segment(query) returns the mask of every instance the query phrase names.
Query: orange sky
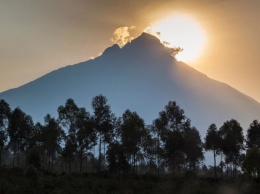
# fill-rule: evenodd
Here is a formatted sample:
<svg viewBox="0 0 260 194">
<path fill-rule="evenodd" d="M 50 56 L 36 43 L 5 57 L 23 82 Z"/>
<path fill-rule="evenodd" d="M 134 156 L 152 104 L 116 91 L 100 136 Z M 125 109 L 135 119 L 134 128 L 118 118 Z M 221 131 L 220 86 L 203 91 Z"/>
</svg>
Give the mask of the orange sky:
<svg viewBox="0 0 260 194">
<path fill-rule="evenodd" d="M 212 78 L 228 84 L 260 102 L 260 92 L 259 88 L 260 78 L 259 74 L 260 70 L 260 37 L 260 14 L 259 10 L 260 4 L 259 0 L 167 0 L 151 0 L 133 1 L 111 0 L 107 1 L 99 0 L 26 0 L 19 1 L 15 0 L 0 0 L 0 22 L 1 26 L 0 33 L 0 92 L 19 86 L 35 79 L 51 71 L 67 65 L 74 64 L 96 56 L 112 44 L 110 40 L 115 29 L 122 26 L 137 26 L 133 37 L 138 35 L 151 23 L 173 13 L 187 13 L 200 23 L 207 35 L 208 45 L 199 59 L 190 65 Z"/>
</svg>

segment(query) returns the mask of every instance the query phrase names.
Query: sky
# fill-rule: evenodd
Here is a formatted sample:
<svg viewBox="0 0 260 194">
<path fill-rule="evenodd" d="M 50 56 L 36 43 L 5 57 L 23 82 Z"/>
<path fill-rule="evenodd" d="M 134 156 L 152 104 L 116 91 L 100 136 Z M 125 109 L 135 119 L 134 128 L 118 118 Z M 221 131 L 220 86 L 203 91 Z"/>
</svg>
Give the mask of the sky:
<svg viewBox="0 0 260 194">
<path fill-rule="evenodd" d="M 260 70 L 260 23 L 259 0 L 143 0 L 18 0 L 0 0 L 0 92 L 23 85 L 47 73 L 65 66 L 75 64 L 97 56 L 112 44 L 111 39 L 116 28 L 127 26 L 136 26 L 131 35 L 135 37 L 139 36 L 147 26 L 172 14 L 178 13 L 190 15 L 200 26 L 203 30 L 207 39 L 207 45 L 198 59 L 187 63 L 199 71 L 216 80 L 226 83 L 260 102 L 260 92 L 259 88 L 260 80 L 259 74 Z"/>
</svg>

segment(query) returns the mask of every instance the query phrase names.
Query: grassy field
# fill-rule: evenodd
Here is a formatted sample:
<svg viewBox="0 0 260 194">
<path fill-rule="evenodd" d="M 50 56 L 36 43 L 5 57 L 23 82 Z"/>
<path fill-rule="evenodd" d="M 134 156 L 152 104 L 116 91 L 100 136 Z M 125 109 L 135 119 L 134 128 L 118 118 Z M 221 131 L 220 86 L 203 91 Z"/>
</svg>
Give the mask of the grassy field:
<svg viewBox="0 0 260 194">
<path fill-rule="evenodd" d="M 90 194 L 143 194 L 201 194 L 250 194 L 257 193 L 256 184 L 252 182 L 241 179 L 237 179 L 232 181 L 228 181 L 224 180 L 215 182 L 214 179 L 197 177 L 189 178 L 174 178 L 168 177 L 142 176 L 113 178 L 107 174 L 107 176 L 94 174 L 49 174 L 39 171 L 33 167 L 29 167 L 26 171 L 16 168 L 7 168 L 1 167 L 0 174 L 0 194 L 12 193 L 16 194 L 23 193 L 29 194 L 32 193 L 71 194 L 89 193 Z"/>
</svg>

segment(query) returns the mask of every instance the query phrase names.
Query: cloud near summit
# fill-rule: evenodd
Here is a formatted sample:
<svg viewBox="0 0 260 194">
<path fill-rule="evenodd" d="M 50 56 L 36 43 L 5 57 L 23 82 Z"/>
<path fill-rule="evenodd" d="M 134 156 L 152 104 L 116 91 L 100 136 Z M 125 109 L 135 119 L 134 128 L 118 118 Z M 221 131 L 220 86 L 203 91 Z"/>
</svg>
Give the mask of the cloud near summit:
<svg viewBox="0 0 260 194">
<path fill-rule="evenodd" d="M 135 37 L 131 36 L 131 33 L 129 33 L 137 27 L 134 26 L 129 26 L 131 27 L 125 26 L 124 27 L 120 27 L 115 30 L 113 36 L 112 40 L 111 38 L 112 43 L 117 44 L 121 47 L 122 47 L 129 42 L 131 42 L 134 38 Z"/>
</svg>

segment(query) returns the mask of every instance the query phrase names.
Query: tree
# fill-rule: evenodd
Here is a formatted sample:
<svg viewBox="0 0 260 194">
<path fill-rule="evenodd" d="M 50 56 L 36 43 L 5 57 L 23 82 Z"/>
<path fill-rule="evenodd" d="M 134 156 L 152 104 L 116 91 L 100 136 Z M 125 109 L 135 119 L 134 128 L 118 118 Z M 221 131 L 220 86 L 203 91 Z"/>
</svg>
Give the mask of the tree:
<svg viewBox="0 0 260 194">
<path fill-rule="evenodd" d="M 30 116 L 25 114 L 20 108 L 16 108 L 11 114 L 10 121 L 8 129 L 9 138 L 10 138 L 9 144 L 13 152 L 13 166 L 14 166 L 16 154 L 17 154 L 17 163 L 19 168 L 20 156 L 20 151 L 25 151 L 26 156 L 27 158 L 27 150 L 31 143 L 32 143 L 34 126 L 32 119 Z"/>
<path fill-rule="evenodd" d="M 87 161 L 87 151 L 93 147 L 96 143 L 96 133 L 94 130 L 94 121 L 93 117 L 91 117 L 89 112 L 87 112 L 85 108 L 79 108 L 72 99 L 68 99 L 65 104 L 65 106 L 61 106 L 58 108 L 59 116 L 59 121 L 63 127 L 67 128 L 68 134 L 64 140 L 66 141 L 62 156 L 67 162 L 69 166 L 69 170 L 71 171 L 71 164 L 76 158 L 79 162 L 79 171 L 82 172 L 82 166 L 84 157 Z"/>
<path fill-rule="evenodd" d="M 130 110 L 126 110 L 123 114 L 122 116 L 121 135 L 121 139 L 124 150 L 128 157 L 128 161 L 132 161 L 133 167 L 133 173 L 136 174 L 137 169 L 136 171 L 137 154 L 140 149 L 143 142 L 144 141 L 142 141 L 146 134 L 145 127 L 143 119 L 139 117 L 139 115 L 135 112 L 131 112 Z"/>
<path fill-rule="evenodd" d="M 65 139 L 65 146 L 62 151 L 61 155 L 63 159 L 68 165 L 69 174 L 70 172 L 71 174 L 72 168 L 72 163 L 75 159 L 76 155 L 76 150 L 77 150 L 74 138 L 76 136 L 68 135 L 67 135 Z"/>
<path fill-rule="evenodd" d="M 206 134 L 204 147 L 206 151 L 211 151 L 213 152 L 214 162 L 214 171 L 215 181 L 217 178 L 217 176 L 216 171 L 217 173 L 216 164 L 216 155 L 218 155 L 220 149 L 221 143 L 222 140 L 219 132 L 215 124 L 211 124 L 208 129 Z"/>
<path fill-rule="evenodd" d="M 183 130 L 185 126 L 190 125 L 190 120 L 186 118 L 184 114 L 184 110 L 179 107 L 176 102 L 172 101 L 168 101 L 170 102 L 165 106 L 165 110 L 159 113 L 159 117 L 161 124 L 161 133 L 162 139 L 164 142 L 166 137 L 167 138 L 169 132 L 179 130 L 179 131 Z"/>
<path fill-rule="evenodd" d="M 168 164 L 171 167 L 172 171 L 174 177 L 176 169 L 180 175 L 182 163 L 183 165 L 185 161 L 184 144 L 186 143 L 182 132 L 178 130 L 175 130 L 168 133 L 168 135 L 167 139 L 166 139 L 164 148 L 165 150 L 165 154 L 166 160 Z"/>
<path fill-rule="evenodd" d="M 152 136 L 152 130 L 151 126 L 146 127 L 146 133 L 144 137 L 143 136 L 143 141 L 142 145 L 143 149 L 143 155 L 146 160 L 146 164 L 148 168 L 149 171 L 153 171 L 155 170 L 157 171 L 157 175 L 159 175 L 160 163 L 161 165 L 159 158 L 163 156 L 163 151 L 161 147 L 160 146 L 158 150 L 158 145 L 157 138 Z"/>
<path fill-rule="evenodd" d="M 67 130 L 67 135 L 65 139 L 65 147 L 64 147 L 62 155 L 69 167 L 69 172 L 71 172 L 71 165 L 75 158 L 77 154 L 77 148 L 78 150 L 77 143 L 77 135 L 79 128 L 78 130 L 77 123 L 77 119 L 79 112 L 79 108 L 75 103 L 73 99 L 69 99 L 65 102 L 65 106 L 62 106 L 58 107 L 58 112 L 59 116 L 58 121 L 61 125 L 61 126 L 66 128 Z"/>
<path fill-rule="evenodd" d="M 129 168 L 129 164 L 128 164 L 126 156 L 124 150 L 123 146 L 119 143 L 117 142 L 113 142 L 109 144 L 107 152 L 108 167 L 110 172 L 118 174 L 120 172 L 127 172 Z"/>
<path fill-rule="evenodd" d="M 41 152 L 40 147 L 35 146 L 34 148 L 33 146 L 33 148 L 29 150 L 28 157 L 28 158 L 26 162 L 28 165 L 29 166 L 33 165 L 36 169 L 41 169 Z"/>
<path fill-rule="evenodd" d="M 5 101 L 1 99 L 0 102 L 0 166 L 2 162 L 2 152 L 4 148 L 7 141 L 7 130 L 10 120 L 11 110 L 8 103 Z"/>
<path fill-rule="evenodd" d="M 161 139 L 164 146 L 165 154 L 167 162 L 170 166 L 172 168 L 172 172 L 176 171 L 178 169 L 179 173 L 181 169 L 181 167 L 185 161 L 185 150 L 184 145 L 185 141 L 184 134 L 184 129 L 190 127 L 190 120 L 185 117 L 184 112 L 177 104 L 177 103 L 173 101 L 168 101 L 170 102 L 166 105 L 164 110 L 159 113 L 159 117 L 154 121 L 155 126 L 154 130 L 155 129 L 157 136 L 158 145 L 162 144 L 161 143 L 158 139 Z M 158 150 L 160 150 L 159 146 L 158 146 Z"/>
<path fill-rule="evenodd" d="M 228 164 L 231 163 L 233 171 L 232 169 L 233 176 L 236 169 L 236 166 L 240 164 L 241 152 L 244 148 L 244 144 L 243 143 L 244 141 L 243 130 L 239 123 L 236 120 L 232 119 L 230 121 L 226 121 L 220 129 L 220 133 L 222 138 L 223 139 L 221 148 L 224 154 L 226 159 L 227 167 L 228 169 Z M 227 170 L 227 174 L 228 176 L 228 172 Z"/>
<path fill-rule="evenodd" d="M 23 132 L 22 130 L 20 134 L 21 140 L 21 151 L 25 152 L 25 168 L 27 165 L 28 150 L 33 147 L 34 144 L 35 146 L 35 137 L 34 139 L 35 131 L 35 127 L 31 116 L 27 115 L 26 114 L 25 120 L 23 122 Z"/>
<path fill-rule="evenodd" d="M 259 150 L 260 148 L 260 123 L 256 120 L 254 120 L 250 125 L 249 129 L 247 131 L 247 139 L 246 144 L 247 142 L 247 147 L 250 149 L 254 147 L 258 148 Z"/>
<path fill-rule="evenodd" d="M 79 110 L 79 108 L 75 103 L 73 99 L 68 99 L 65 104 L 65 106 L 59 106 L 58 108 L 58 112 L 59 116 L 58 120 L 61 125 L 67 129 L 69 134 L 75 135 L 77 132 L 77 118 Z"/>
<path fill-rule="evenodd" d="M 247 131 L 247 137 L 246 141 L 247 147 L 247 152 L 244 160 L 242 166 L 243 171 L 250 177 L 255 179 L 257 184 L 257 192 L 258 190 L 259 183 L 260 177 L 260 123 L 256 120 L 254 120 L 250 125 L 249 129 Z"/>
<path fill-rule="evenodd" d="M 78 130 L 77 135 L 77 145 L 78 149 L 77 153 L 79 161 L 80 161 L 80 172 L 82 172 L 82 163 L 85 156 L 87 162 L 87 157 L 88 156 L 87 153 L 96 143 L 96 133 L 94 129 L 94 123 L 93 119 L 88 112 L 86 112 L 85 108 L 80 108 L 79 113 L 77 119 L 77 126 Z"/>
<path fill-rule="evenodd" d="M 43 126 L 39 136 L 39 141 L 42 142 L 42 146 L 44 151 L 44 156 L 46 156 L 46 161 L 48 168 L 49 172 L 53 171 L 55 159 L 56 159 L 58 155 L 61 150 L 61 146 L 60 145 L 62 140 L 64 136 L 64 132 L 62 129 L 59 125 L 55 118 L 51 117 L 49 114 L 47 114 L 44 119 L 45 121 L 45 125 Z"/>
<path fill-rule="evenodd" d="M 110 108 L 111 107 L 107 104 L 107 100 L 105 96 L 100 95 L 95 97 L 94 97 L 92 101 L 92 107 L 94 111 L 94 124 L 95 128 L 98 133 L 99 143 L 99 172 L 101 169 L 101 145 L 103 142 L 104 146 L 104 156 L 105 154 L 105 144 L 110 142 L 112 138 L 113 134 L 113 129 L 112 114 Z"/>
<path fill-rule="evenodd" d="M 256 147 L 254 147 L 249 150 L 248 151 L 246 155 L 245 159 L 242 165 L 242 168 L 244 172 L 248 175 L 253 178 L 260 178 L 260 150 Z"/>
<path fill-rule="evenodd" d="M 186 156 L 185 161 L 188 163 L 189 169 L 194 171 L 195 170 L 197 165 L 204 159 L 203 151 L 203 147 L 199 132 L 198 131 L 195 127 L 191 127 L 187 126 L 189 127 L 184 128 L 183 134 L 185 143 L 184 144 L 184 152 Z"/>
<path fill-rule="evenodd" d="M 161 159 L 163 155 L 163 146 L 162 137 L 164 137 L 164 139 L 167 135 L 166 134 L 168 122 L 167 116 L 165 111 L 163 111 L 159 113 L 159 118 L 158 118 L 154 120 L 152 125 L 151 130 L 153 132 L 156 139 L 156 150 L 155 154 L 156 156 L 157 170 L 157 174 L 158 176 L 160 172 L 159 168 L 160 170 L 161 163 Z"/>
</svg>

